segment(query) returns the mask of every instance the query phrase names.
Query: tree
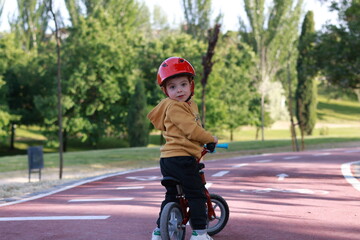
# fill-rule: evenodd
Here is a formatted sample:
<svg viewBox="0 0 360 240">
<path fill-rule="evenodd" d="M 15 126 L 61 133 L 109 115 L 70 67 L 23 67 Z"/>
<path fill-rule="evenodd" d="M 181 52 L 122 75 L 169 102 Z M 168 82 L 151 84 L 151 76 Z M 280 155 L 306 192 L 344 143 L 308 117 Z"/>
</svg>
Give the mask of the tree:
<svg viewBox="0 0 360 240">
<path fill-rule="evenodd" d="M 332 10 L 339 11 L 339 17 L 340 21 L 338 25 L 334 25 L 330 24 L 326 26 L 326 32 L 321 33 L 319 37 L 320 44 L 317 47 L 318 63 L 322 73 L 330 83 L 341 88 L 345 88 L 353 90 L 357 95 L 360 102 L 360 58 L 359 54 L 360 50 L 360 2 L 357 0 L 345 0 L 340 2 L 333 1 Z"/>
<path fill-rule="evenodd" d="M 19 14 L 16 18 L 9 21 L 10 27 L 11 25 L 11 30 L 15 32 L 17 36 L 16 38 L 20 43 L 22 47 L 27 50 L 36 49 L 40 42 L 44 41 L 48 27 L 49 20 L 48 17 L 48 11 L 46 5 L 50 0 L 40 0 L 42 1 L 34 0 L 17 0 L 18 10 L 19 8 Z"/>
<path fill-rule="evenodd" d="M 138 80 L 136 85 L 134 94 L 131 97 L 129 104 L 128 116 L 127 117 L 128 135 L 129 143 L 130 147 L 146 146 L 148 142 L 148 131 L 149 127 L 148 122 L 146 117 L 147 113 L 147 105 L 144 84 L 142 80 Z"/>
<path fill-rule="evenodd" d="M 211 6 L 211 0 L 183 0 L 183 6 L 185 19 L 186 23 L 185 27 L 185 31 L 196 39 L 204 41 L 206 38 L 208 29 L 210 28 Z"/>
<path fill-rule="evenodd" d="M 218 62 L 214 68 L 210 86 L 209 87 L 209 95 L 211 96 L 207 102 L 208 106 L 207 116 L 207 126 L 213 127 L 215 129 L 222 125 L 230 131 L 230 140 L 233 141 L 235 129 L 242 125 L 251 124 L 249 116 L 249 105 L 252 98 L 251 89 L 251 85 L 252 79 L 250 74 L 253 70 L 254 63 L 253 60 L 254 56 L 252 51 L 248 46 L 241 43 L 235 33 L 230 32 L 226 34 L 221 38 L 219 40 L 218 50 L 214 60 Z"/>
<path fill-rule="evenodd" d="M 64 96 L 69 100 L 64 104 L 66 128 L 70 134 L 81 135 L 83 141 L 87 141 L 96 147 L 101 137 L 108 133 L 117 136 L 126 132 L 126 121 L 129 99 L 129 89 L 133 89 L 136 81 L 141 74 L 137 60 L 140 53 L 140 47 L 143 39 L 137 28 L 143 26 L 143 17 L 138 17 L 142 9 L 135 1 L 123 1 L 123 5 L 116 1 L 106 1 L 102 4 L 92 1 L 87 2 L 87 16 L 81 16 L 77 25 L 70 29 L 69 35 L 64 45 Z"/>
<path fill-rule="evenodd" d="M 301 131 L 302 141 L 302 151 L 304 148 L 304 134 L 311 135 L 316 122 L 317 91 L 315 79 L 314 79 L 317 73 L 316 61 L 313 55 L 313 50 L 315 46 L 315 30 L 313 16 L 313 12 L 309 11 L 306 15 L 303 23 L 298 48 L 299 52 L 299 56 L 297 62 L 298 83 L 296 91 L 296 114 L 299 125 Z"/>
<path fill-rule="evenodd" d="M 245 9 L 250 25 L 249 30 L 242 19 L 240 19 L 240 31 L 243 41 L 251 46 L 257 57 L 255 78 L 258 83 L 259 92 L 261 93 L 262 139 L 264 141 L 265 111 L 265 103 L 267 88 L 269 85 L 270 81 L 273 81 L 276 75 L 281 69 L 286 67 L 286 59 L 288 55 L 289 49 L 293 48 L 294 38 L 297 38 L 296 27 L 299 21 L 302 3 L 302 0 L 295 1 L 291 0 L 274 0 L 268 11 L 265 11 L 265 0 L 257 1 L 245 0 Z"/>
<path fill-rule="evenodd" d="M 206 89 L 208 81 L 209 76 L 212 70 L 214 63 L 212 59 L 215 53 L 215 48 L 217 44 L 219 36 L 221 24 L 216 24 L 213 29 L 209 29 L 208 40 L 208 46 L 206 54 L 202 57 L 203 73 L 201 81 L 202 88 L 201 101 L 201 109 L 202 123 L 205 127 L 206 119 L 206 106 L 205 108 L 206 100 L 205 102 L 206 96 Z"/>
</svg>

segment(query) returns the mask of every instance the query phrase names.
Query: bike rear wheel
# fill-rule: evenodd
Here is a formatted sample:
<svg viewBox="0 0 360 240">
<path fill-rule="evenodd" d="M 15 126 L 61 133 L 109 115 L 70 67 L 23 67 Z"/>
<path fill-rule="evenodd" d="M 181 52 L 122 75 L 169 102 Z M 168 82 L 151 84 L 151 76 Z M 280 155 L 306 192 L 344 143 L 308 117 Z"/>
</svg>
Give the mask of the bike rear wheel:
<svg viewBox="0 0 360 240">
<path fill-rule="evenodd" d="M 166 204 L 162 211 L 160 218 L 160 228 L 161 236 L 162 240 L 184 240 L 186 228 L 182 224 L 183 219 L 183 215 L 179 204 L 174 202 L 171 202 Z"/>
<path fill-rule="evenodd" d="M 229 217 L 229 208 L 227 202 L 220 196 L 216 194 L 210 194 L 211 202 L 213 206 L 216 215 L 216 219 L 209 220 L 208 225 L 207 231 L 210 236 L 214 235 L 220 232 L 226 225 L 228 221 Z"/>
</svg>

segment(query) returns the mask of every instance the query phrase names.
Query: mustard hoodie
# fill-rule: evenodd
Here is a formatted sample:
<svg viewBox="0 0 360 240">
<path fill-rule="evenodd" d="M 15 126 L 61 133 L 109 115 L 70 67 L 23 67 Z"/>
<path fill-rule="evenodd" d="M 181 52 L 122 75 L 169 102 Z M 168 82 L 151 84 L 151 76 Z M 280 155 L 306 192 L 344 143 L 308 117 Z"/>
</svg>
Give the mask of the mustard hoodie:
<svg viewBox="0 0 360 240">
<path fill-rule="evenodd" d="M 191 100 L 187 102 L 180 102 L 167 98 L 161 101 L 147 116 L 156 129 L 163 131 L 163 135 L 166 141 L 165 145 L 161 149 L 161 158 L 165 157 L 186 156 L 192 156 L 199 158 L 201 154 L 204 144 L 216 141 L 215 140 L 211 133 L 208 132 L 203 129 L 200 119 L 197 105 L 193 102 Z"/>
</svg>

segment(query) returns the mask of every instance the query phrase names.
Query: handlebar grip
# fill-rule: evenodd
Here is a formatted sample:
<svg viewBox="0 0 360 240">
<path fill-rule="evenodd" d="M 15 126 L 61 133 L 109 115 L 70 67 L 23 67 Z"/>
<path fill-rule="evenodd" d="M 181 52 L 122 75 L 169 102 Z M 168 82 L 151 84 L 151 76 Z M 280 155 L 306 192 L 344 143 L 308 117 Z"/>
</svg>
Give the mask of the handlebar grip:
<svg viewBox="0 0 360 240">
<path fill-rule="evenodd" d="M 228 149 L 228 143 L 220 143 L 222 144 L 218 144 L 217 143 L 216 148 L 223 148 Z"/>
</svg>

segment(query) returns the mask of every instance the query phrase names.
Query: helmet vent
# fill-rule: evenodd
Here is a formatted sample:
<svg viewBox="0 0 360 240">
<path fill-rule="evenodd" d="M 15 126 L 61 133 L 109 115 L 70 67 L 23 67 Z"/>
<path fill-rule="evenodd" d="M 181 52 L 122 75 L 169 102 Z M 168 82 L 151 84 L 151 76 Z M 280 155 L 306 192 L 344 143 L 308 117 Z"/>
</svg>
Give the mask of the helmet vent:
<svg viewBox="0 0 360 240">
<path fill-rule="evenodd" d="M 167 67 L 168 66 L 165 62 L 162 66 L 163 67 Z"/>
<path fill-rule="evenodd" d="M 180 58 L 179 61 L 179 62 L 183 63 L 181 62 L 184 62 L 184 59 Z"/>
</svg>

